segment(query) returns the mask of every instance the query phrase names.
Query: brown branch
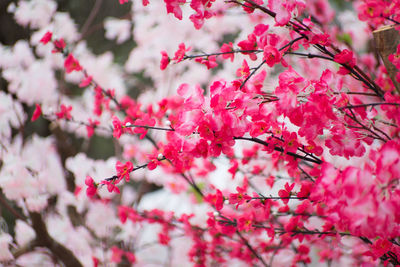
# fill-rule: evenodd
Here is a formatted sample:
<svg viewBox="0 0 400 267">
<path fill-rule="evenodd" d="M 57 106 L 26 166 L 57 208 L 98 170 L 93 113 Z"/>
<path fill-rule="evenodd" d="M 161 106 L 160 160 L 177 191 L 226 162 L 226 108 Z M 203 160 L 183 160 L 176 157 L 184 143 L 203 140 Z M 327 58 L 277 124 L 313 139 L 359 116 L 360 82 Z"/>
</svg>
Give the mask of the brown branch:
<svg viewBox="0 0 400 267">
<path fill-rule="evenodd" d="M 26 222 L 27 220 L 25 216 L 21 214 L 11 206 L 5 198 L 4 199 L 2 194 L 0 194 L 0 202 L 2 207 L 4 207 L 9 211 L 17 218 L 21 220 Z"/>
<path fill-rule="evenodd" d="M 263 265 L 263 266 L 267 267 L 269 266 L 259 254 L 250 244 L 247 239 L 244 238 L 242 234 L 238 231 L 236 231 L 237 234 L 244 243 L 249 250 L 251 251 L 253 255 L 259 259 Z"/>
<path fill-rule="evenodd" d="M 354 105 L 350 105 L 342 107 L 337 108 L 340 110 L 345 109 L 349 109 L 363 107 L 374 106 L 385 105 L 400 106 L 400 103 L 388 103 L 382 102 L 384 103 L 370 103 Z"/>
<path fill-rule="evenodd" d="M 292 157 L 297 158 L 314 163 L 318 164 L 322 164 L 322 160 L 321 160 L 317 158 L 310 158 L 306 156 L 299 155 L 295 153 L 291 152 L 286 152 L 286 154 L 292 156 Z M 271 145 L 267 142 L 257 138 L 251 137 L 234 137 L 234 139 L 239 140 L 246 140 L 254 142 L 265 146 L 267 146 Z M 285 152 L 285 150 L 281 147 L 274 146 L 274 150 L 280 152 Z"/>
<path fill-rule="evenodd" d="M 85 36 L 90 26 L 97 14 L 100 9 L 100 8 L 102 4 L 103 0 L 96 0 L 96 1 L 90 13 L 81 30 L 81 38 L 82 40 L 84 35 Z"/>
<path fill-rule="evenodd" d="M 46 227 L 45 223 L 42 218 L 41 214 L 34 212 L 30 212 L 30 217 L 32 222 L 32 226 L 36 234 L 36 239 L 34 242 L 35 246 L 39 246 L 48 248 L 53 255 L 62 262 L 65 266 L 70 267 L 77 267 L 84 266 L 80 262 L 70 250 L 59 243 L 52 238 L 49 234 Z"/>
<path fill-rule="evenodd" d="M 258 49 L 260 50 L 234 50 L 226 52 L 218 52 L 207 54 L 207 53 L 192 55 L 185 55 L 183 58 L 183 60 L 190 59 L 194 59 L 194 58 L 216 56 L 229 54 L 242 53 L 259 53 L 264 51 L 262 50 Z"/>
</svg>

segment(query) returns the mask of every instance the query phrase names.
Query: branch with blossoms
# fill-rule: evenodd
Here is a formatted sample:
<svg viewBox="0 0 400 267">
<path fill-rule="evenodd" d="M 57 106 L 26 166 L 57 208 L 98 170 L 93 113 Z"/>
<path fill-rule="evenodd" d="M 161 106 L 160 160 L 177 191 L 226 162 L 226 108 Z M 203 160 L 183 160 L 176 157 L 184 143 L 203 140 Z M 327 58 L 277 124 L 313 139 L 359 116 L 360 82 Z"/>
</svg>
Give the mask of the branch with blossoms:
<svg viewBox="0 0 400 267">
<path fill-rule="evenodd" d="M 171 128 L 166 128 L 153 126 L 143 125 L 135 125 L 128 122 L 124 125 L 118 120 L 117 125 L 114 122 L 114 128 L 110 124 L 110 127 L 102 126 L 98 120 L 93 120 L 91 119 L 87 122 L 77 120 L 72 117 L 70 113 L 72 109 L 72 106 L 66 106 L 62 104 L 60 106 L 60 110 L 54 113 L 50 114 L 44 114 L 40 106 L 37 103 L 31 119 L 31 121 L 35 121 L 41 116 L 49 121 L 53 121 L 58 119 L 62 120 L 83 126 L 85 126 L 87 130 L 87 134 L 89 138 L 94 134 L 95 129 L 100 129 L 108 132 L 114 134 L 115 129 L 116 129 L 122 133 L 124 128 L 141 128 L 149 130 L 171 131 L 175 130 Z"/>
<path fill-rule="evenodd" d="M 64 65 L 67 72 L 76 71 L 83 71 L 86 78 L 80 83 L 82 87 L 92 84 L 96 88 L 101 88 L 82 68 L 77 60 L 65 50 L 65 44 L 56 49 L 62 53 L 68 55 Z M 114 116 L 113 120 L 114 130 L 113 136 L 118 139 L 126 130 L 123 129 L 136 128 L 140 128 L 167 131 L 174 131 L 174 128 L 166 128 L 151 126 L 155 121 L 148 121 L 150 125 L 135 125 L 128 122 L 124 125 L 120 122 L 118 118 Z M 292 152 L 288 151 L 287 154 L 293 157 L 316 163 L 321 164 L 321 161 L 308 152 L 305 156 L 298 155 Z M 180 50 L 177 51 L 175 57 L 178 62 L 186 57 L 183 56 L 187 50 L 183 44 L 181 44 Z M 66 117 L 68 119 L 72 119 L 68 112 L 71 108 L 66 109 L 63 105 L 62 110 L 57 114 L 58 118 Z M 296 42 L 302 39 L 304 37 L 299 37 L 289 42 L 279 49 L 281 51 L 284 49 L 289 48 Z M 243 137 L 236 137 L 233 139 L 238 139 L 249 140 L 268 146 L 268 143 L 254 138 L 251 139 Z M 241 86 L 244 86 L 247 80 L 267 61 L 266 60 L 252 71 L 243 82 Z M 105 95 L 111 98 L 118 107 L 122 108 L 122 106 L 108 90 Z M 49 32 L 43 37 L 42 42 L 45 44 L 51 40 L 51 36 Z M 202 194 L 193 181 L 189 181 L 187 177 L 183 175 L 184 179 L 190 182 L 191 185 L 195 187 L 198 192 Z M 274 147 L 274 151 L 284 152 L 284 149 L 280 147 Z M 112 184 L 108 184 L 111 190 L 117 190 Z M 134 131 L 143 133 L 141 139 L 147 132 L 140 131 L 139 129 Z M 93 128 L 93 124 L 86 127 Z"/>
<path fill-rule="evenodd" d="M 241 217 L 238 219 L 230 219 L 223 215 L 217 213 L 213 215 L 222 218 L 220 219 L 214 219 L 220 226 L 229 228 L 233 227 L 231 233 L 235 233 L 241 239 L 236 242 L 243 243 L 256 258 L 262 262 L 262 264 L 266 264 L 261 255 L 260 251 L 254 248 L 245 237 L 244 234 L 250 231 L 258 229 L 263 229 L 267 231 L 269 236 L 271 232 L 275 235 L 287 235 L 293 238 L 295 237 L 300 238 L 305 235 L 312 235 L 318 237 L 334 237 L 338 235 L 343 236 L 353 236 L 347 232 L 326 231 L 326 230 L 321 231 L 316 229 L 311 230 L 306 228 L 299 220 L 298 217 L 290 222 L 285 228 L 266 226 L 252 221 L 252 218 L 247 218 Z M 129 207 L 123 206 L 119 206 L 119 215 L 122 222 L 125 223 L 128 219 L 137 222 L 148 222 L 153 224 L 155 223 L 163 225 L 163 231 L 159 233 L 158 237 L 159 237 L 161 244 L 167 245 L 170 241 L 170 232 L 176 228 L 184 231 L 188 235 L 197 235 L 201 232 L 201 235 L 210 234 L 215 237 L 211 231 L 216 231 L 212 228 L 204 229 L 194 225 L 189 222 L 191 216 L 184 215 L 180 218 L 175 218 L 169 214 L 159 210 L 147 211 L 139 212 Z M 382 255 L 382 261 L 393 256 L 390 251 L 387 255 Z M 231 234 L 222 234 L 222 237 L 232 240 Z M 204 261 L 204 253 L 201 260 Z M 194 248 L 197 247 L 195 243 Z M 214 224 L 210 221 L 211 225 Z M 237 228 L 234 232 L 233 230 Z M 363 240 L 364 238 L 359 238 Z"/>
<path fill-rule="evenodd" d="M 91 85 L 95 88 L 96 93 L 95 98 L 96 107 L 95 112 L 97 115 L 101 115 L 101 107 L 103 95 L 107 97 L 113 101 L 119 109 L 127 116 L 127 111 L 119 101 L 115 97 L 113 90 L 104 90 L 98 83 L 93 80 L 92 76 L 88 75 L 87 71 L 81 67 L 78 60 L 77 60 L 65 49 L 66 45 L 63 39 L 58 40 L 54 40 L 53 44 L 55 48 L 52 52 L 57 53 L 62 53 L 65 58 L 64 67 L 67 73 L 74 71 L 82 71 L 85 77 L 80 84 L 80 87 L 85 87 Z M 130 128 L 134 128 L 133 133 L 141 133 L 140 139 L 146 138 L 152 143 L 154 147 L 158 149 L 158 146 L 154 140 L 147 134 L 147 130 L 150 129 L 165 131 L 175 131 L 172 127 L 169 128 L 155 127 L 155 120 L 147 116 L 142 119 L 138 119 L 134 122 L 142 124 L 141 125 L 133 124 L 128 120 L 124 125 L 115 115 L 113 118 L 113 136 L 118 139 L 124 132 L 130 132 Z M 119 188 L 115 186 L 121 179 L 118 173 L 116 182 L 112 179 L 105 179 L 100 183 L 107 185 L 109 192 L 119 192 Z M 88 196 L 93 197 L 96 193 L 97 185 L 90 176 L 88 176 L 84 183 L 88 186 L 87 191 Z M 203 196 L 203 194 L 201 190 L 194 180 L 181 171 L 180 175 L 197 193 Z M 55 115 L 59 118 L 65 118 L 72 121 L 71 115 L 69 113 L 72 108 L 61 105 L 61 111 Z M 158 155 L 156 160 L 153 158 L 151 162 L 140 166 L 138 168 L 142 168 L 147 167 L 151 170 L 157 167 L 156 161 L 165 160 L 164 156 L 161 160 Z M 47 32 L 41 40 L 42 44 L 46 44 L 52 40 L 52 32 Z M 97 126 L 97 122 L 89 121 L 90 124 L 87 128 L 89 138 L 93 133 L 93 129 Z M 38 106 L 34 113 L 33 120 L 37 119 L 41 112 L 40 106 Z M 132 164 L 128 161 L 124 166 L 126 172 L 126 168 L 131 169 Z M 117 164 L 116 169 L 119 170 L 118 162 Z M 106 107 L 108 107 L 108 103 L 106 103 Z M 172 164 L 171 160 L 167 160 Z M 136 170 L 135 167 L 132 171 Z"/>
<path fill-rule="evenodd" d="M 385 102 L 381 103 L 368 103 L 364 104 L 350 105 L 342 107 L 339 107 L 340 111 L 342 109 L 352 109 L 362 107 L 371 107 L 383 105 L 398 106 L 400 106 L 400 103 L 390 103 Z"/>
<path fill-rule="evenodd" d="M 297 41 L 304 39 L 325 55 L 319 55 L 310 53 L 306 54 L 292 51 L 290 49 L 283 54 L 303 56 L 310 58 L 319 58 L 342 64 L 338 73 L 343 75 L 350 73 L 356 79 L 362 82 L 376 93 L 376 95 L 384 99 L 382 91 L 356 64 L 354 56 L 352 52 L 346 49 L 342 51 L 338 49 L 328 41 L 322 41 L 317 39 L 321 37 L 313 33 L 311 29 L 299 21 L 295 21 L 289 20 L 287 25 L 290 25 L 300 36 L 278 50 L 281 51 L 286 47 L 290 47 Z M 204 54 L 191 56 L 186 56 L 186 52 L 192 48 L 186 48 L 184 44 L 181 44 L 173 59 L 176 63 L 188 58 L 205 57 L 212 56 L 214 61 L 216 56 L 233 59 L 233 54 L 239 52 L 252 55 L 264 51 L 264 60 L 249 73 L 249 71 L 241 71 L 249 74 L 244 75 L 245 80 L 241 84 L 240 89 L 242 89 L 245 83 L 267 62 L 270 67 L 282 60 L 278 53 L 271 53 L 265 46 L 263 50 L 245 50 L 243 48 L 256 47 L 255 38 L 250 38 L 237 44 L 243 49 L 237 50 L 233 49 L 232 44 L 228 45 L 224 44 L 221 49 L 221 53 Z M 345 115 L 351 119 L 363 129 L 371 133 L 372 135 L 367 134 L 366 136 L 383 141 L 391 139 L 386 133 L 374 126 L 375 131 L 368 128 L 354 116 Z M 277 14 L 264 7 L 259 5 L 253 1 L 245 1 L 247 8 L 257 8 L 275 18 Z M 167 58 L 163 60 L 161 69 L 165 69 L 170 60 L 164 51 L 164 54 Z M 228 1 L 242 5 L 246 5 L 235 1 Z M 244 51 L 256 51 L 253 53 L 247 53 Z M 333 52 L 328 50 L 326 46 L 329 46 Z M 246 69 L 245 65 L 242 69 Z M 374 131 L 380 132 L 379 134 Z"/>
<path fill-rule="evenodd" d="M 119 206 L 119 214 L 120 220 L 124 223 L 129 220 L 139 223 L 147 222 L 153 224 L 159 224 L 162 226 L 163 230 L 158 234 L 159 242 L 164 245 L 168 245 L 171 239 L 171 234 L 174 229 L 178 229 L 186 233 L 186 235 L 197 236 L 197 242 L 203 242 L 199 236 L 209 235 L 213 238 L 231 240 L 247 247 L 252 254 L 266 266 L 268 266 L 261 255 L 261 251 L 257 250 L 246 238 L 244 234 L 250 230 L 246 228 L 240 230 L 242 222 L 242 220 L 237 221 L 235 220 L 231 221 L 224 216 L 215 214 L 210 216 L 211 222 L 209 219 L 209 228 L 201 228 L 189 222 L 191 215 L 183 215 L 179 218 L 175 218 L 171 214 L 158 210 L 145 211 L 139 212 L 129 207 L 123 206 Z M 268 231 L 272 230 L 277 235 L 287 234 L 293 237 L 300 235 L 333 236 L 334 236 L 338 233 L 333 232 L 313 230 L 309 230 L 305 228 L 301 229 L 286 231 L 285 229 L 281 228 L 266 227 L 258 224 L 251 225 L 254 229 L 264 229 Z M 228 232 L 224 233 L 219 237 L 214 233 L 213 224 L 213 220 L 221 226 L 229 229 L 233 227 L 233 229 Z M 205 250 L 203 250 L 200 258 L 202 262 L 205 260 Z M 197 249 L 198 243 L 195 243 L 192 248 L 199 252 Z M 234 240 L 232 234 L 239 236 L 239 240 Z M 213 216 L 217 215 L 223 219 L 217 219 Z M 341 233 L 341 235 L 348 235 L 348 233 Z M 239 230 L 233 230 L 238 226 Z M 228 251 L 220 251 L 223 252 L 230 252 Z"/>
<path fill-rule="evenodd" d="M 115 19 L 105 29 L 118 43 L 132 35 L 135 47 L 124 65 L 130 77 L 148 78 L 159 92 L 141 95 L 137 98 L 117 93 L 126 89 L 122 84 L 118 90 L 108 89 L 91 77 L 102 74 L 115 84 L 126 82 L 113 75 L 121 71 L 105 62 L 107 69 L 96 60 L 93 70 L 83 67 L 75 51 L 91 51 L 90 42 L 84 43 L 86 35 L 66 34 L 58 29 L 59 15 L 56 11 L 46 24 L 24 15 L 22 2 L 9 7 L 19 22 L 27 24 L 34 35 L 29 42 L 19 42 L 11 49 L 0 47 L 1 76 L 6 80 L 6 91 L 0 93 L 5 129 L 0 130 L 1 148 L 0 185 L 6 210 L 16 218 L 15 236 L 0 233 L 1 263 L 19 265 L 24 256 L 39 255 L 37 240 L 54 263 L 66 264 L 67 260 L 81 261 L 70 265 L 129 264 L 147 264 L 154 259 L 148 257 L 145 247 L 168 255 L 155 264 L 191 264 L 195 266 L 222 265 L 306 265 L 317 260 L 333 263 L 345 261 L 355 265 L 396 265 L 399 261 L 399 222 L 395 215 L 399 207 L 399 96 L 394 90 L 393 79 L 369 52 L 357 55 L 355 49 L 364 43 L 358 41 L 366 36 L 365 32 L 353 32 L 356 24 L 339 26 L 344 19 L 324 1 L 249 0 L 237 1 L 166 0 L 144 9 L 135 3 L 123 21 Z M 359 19 L 369 25 L 368 33 L 383 24 L 399 21 L 398 2 L 356 0 L 355 7 Z M 187 17 L 199 31 L 195 34 L 182 23 L 174 34 L 184 33 L 185 43 L 162 28 L 171 21 L 159 15 L 165 10 L 180 21 Z M 27 94 L 23 89 L 35 92 L 34 84 L 54 80 L 54 98 Z M 69 80 L 92 94 L 89 105 L 77 108 L 85 99 L 63 94 L 71 87 L 71 93 L 77 92 Z M 23 244 L 24 228 L 18 218 L 32 227 L 37 237 Z M 93 153 L 92 146 L 97 146 L 100 137 L 106 140 L 93 150 L 101 150 L 104 143 L 113 142 L 115 152 Z M 56 81 L 60 76 L 57 59 L 66 74 L 60 94 L 56 91 Z M 101 4 L 99 0 L 81 29 L 86 32 Z M 42 116 L 46 120 L 23 128 L 35 103 L 32 122 Z M 45 31 L 40 43 L 51 45 L 55 58 L 48 50 L 32 46 Z M 400 66 L 399 47 L 388 59 L 396 67 Z M 50 129 L 38 138 L 35 131 L 41 124 Z M 198 69 L 195 64 L 174 65 L 183 61 L 202 63 L 206 68 Z M 177 95 L 164 97 L 167 89 L 176 88 Z M 44 70 L 29 72 L 45 64 L 48 74 L 41 76 Z M 130 78 L 126 81 L 128 93 L 135 89 Z M 179 47 L 172 56 L 165 52 L 175 46 Z M 54 38 L 50 28 L 65 38 Z M 161 51 L 161 62 L 154 54 L 150 51 Z M 86 128 L 87 136 L 81 136 L 81 128 Z M 69 48 L 75 39 L 77 50 Z M 211 18 L 216 24 L 204 24 Z M 170 44 L 159 38 L 165 35 Z M 55 113 L 46 108 L 56 106 Z M 152 1 L 143 0 L 143 7 Z M 233 21 L 225 18 L 238 15 Z"/>
<path fill-rule="evenodd" d="M 164 156 L 160 154 L 157 158 L 153 158 L 150 162 L 134 167 L 132 163 L 128 161 L 124 164 L 119 161 L 116 164 L 117 175 L 110 177 L 102 179 L 100 182 L 96 183 L 91 176 L 87 176 L 85 182 L 87 186 L 86 193 L 89 198 L 92 198 L 96 196 L 98 187 L 106 185 L 108 190 L 110 193 L 115 192 L 119 194 L 120 192 L 119 188 L 116 185 L 120 183 L 125 177 L 125 182 L 129 182 L 130 178 L 130 173 L 142 169 L 147 168 L 151 170 L 155 169 L 160 163 L 158 163 L 162 161 L 167 159 Z"/>
<path fill-rule="evenodd" d="M 297 159 L 302 159 L 302 160 L 318 164 L 322 164 L 323 162 L 319 159 L 314 156 L 310 153 L 307 153 L 305 156 L 301 155 L 288 151 L 287 152 L 284 148 L 277 146 L 273 146 L 273 150 L 280 152 L 283 152 Z M 262 145 L 267 147 L 271 147 L 271 145 L 269 143 L 258 138 L 251 137 L 234 137 L 234 139 L 241 140 L 246 140 L 254 142 Z"/>
<path fill-rule="evenodd" d="M 283 234 L 289 235 L 293 237 L 297 235 L 315 235 L 319 237 L 326 236 L 334 236 L 338 235 L 343 236 L 351 236 L 351 234 L 350 233 L 342 232 L 328 231 L 310 230 L 304 227 L 302 228 L 298 228 L 291 230 L 290 228 L 288 231 L 283 228 L 266 226 L 261 224 L 255 223 L 251 224 L 252 229 L 253 228 L 264 229 L 269 230 L 273 230 L 274 234 L 279 235 L 285 235 Z M 225 218 L 217 221 L 222 224 L 224 224 L 228 226 L 231 226 L 238 227 L 239 222 L 235 219 L 231 220 Z"/>
<path fill-rule="evenodd" d="M 333 60 L 338 63 L 342 65 L 342 69 L 341 73 L 345 74 L 349 72 L 358 80 L 364 83 L 367 87 L 373 91 L 380 97 L 384 100 L 383 95 L 383 90 L 366 74 L 356 65 L 351 51 L 346 50 L 340 51 L 339 49 L 329 42 L 322 40 L 318 40 L 318 35 L 313 33 L 309 27 L 302 22 L 298 20 L 294 21 L 289 19 L 288 21 L 282 22 L 293 29 L 297 33 L 302 37 L 310 41 L 311 45 L 321 52 L 327 55 L 327 57 L 322 57 L 329 60 Z M 235 0 L 227 1 L 233 3 L 240 5 L 244 5 L 248 8 L 254 9 L 258 9 L 272 17 L 276 18 L 277 14 L 265 7 L 260 5 L 252 0 L 246 0 L 242 3 Z M 334 52 L 332 52 L 327 49 L 326 45 L 330 47 Z M 315 55 L 316 58 L 320 56 Z M 336 54 L 335 56 L 334 51 Z"/>
<path fill-rule="evenodd" d="M 241 54 L 245 55 L 262 53 L 266 52 L 262 49 L 252 50 L 246 49 L 242 49 L 248 46 L 243 42 L 238 44 L 241 49 L 234 49 L 231 43 L 227 44 L 223 44 L 221 48 L 221 52 L 209 53 L 196 54 L 192 55 L 188 55 L 185 53 L 191 49 L 186 49 L 183 43 L 180 46 L 179 50 L 176 51 L 175 56 L 173 59 L 168 58 L 168 61 L 174 60 L 174 63 L 178 63 L 185 60 L 197 59 L 199 58 L 206 59 L 210 57 L 216 56 L 220 56 L 225 59 L 230 59 L 232 62 L 234 58 L 234 54 Z M 301 36 L 292 40 L 280 48 L 279 47 L 279 51 L 282 51 L 288 47 L 289 51 L 293 44 L 305 37 Z M 183 53 L 183 57 L 181 56 Z"/>
</svg>

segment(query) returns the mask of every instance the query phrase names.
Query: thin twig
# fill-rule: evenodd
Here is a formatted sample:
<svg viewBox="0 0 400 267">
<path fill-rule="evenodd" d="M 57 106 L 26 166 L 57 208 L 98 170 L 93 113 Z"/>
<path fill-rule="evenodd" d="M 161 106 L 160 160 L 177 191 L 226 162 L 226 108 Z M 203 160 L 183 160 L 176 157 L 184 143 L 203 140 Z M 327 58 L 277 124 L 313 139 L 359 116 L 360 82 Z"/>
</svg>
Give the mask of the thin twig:
<svg viewBox="0 0 400 267">
<path fill-rule="evenodd" d="M 93 21 L 101 7 L 103 0 L 96 0 L 96 1 L 87 19 L 82 27 L 81 31 L 81 35 L 82 37 L 85 36 L 86 33 L 89 28 L 89 27 Z"/>
<path fill-rule="evenodd" d="M 207 54 L 206 53 L 194 55 L 185 55 L 183 58 L 183 60 L 188 59 L 192 59 L 201 57 L 205 57 L 222 55 L 238 53 L 259 53 L 264 51 L 260 49 L 258 50 L 235 50 L 224 52 L 218 52 Z"/>
<path fill-rule="evenodd" d="M 367 104 L 350 105 L 342 107 L 337 108 L 340 109 L 347 109 L 363 107 L 374 106 L 383 105 L 387 105 L 400 106 L 400 103 L 365 103 Z"/>
<path fill-rule="evenodd" d="M 259 254 L 250 244 L 246 238 L 244 238 L 242 234 L 238 231 L 236 231 L 237 234 L 244 243 L 248 249 L 252 252 L 254 256 L 258 258 L 265 267 L 269 267 L 269 266 Z"/>
<path fill-rule="evenodd" d="M 1 205 L 7 209 L 9 211 L 17 218 L 21 220 L 26 222 L 27 220 L 25 216 L 21 214 L 10 205 L 7 200 L 3 198 L 2 194 L 0 194 L 0 201 Z"/>
<path fill-rule="evenodd" d="M 299 155 L 290 151 L 286 152 L 285 151 L 282 147 L 278 147 L 274 146 L 274 150 L 280 152 L 284 152 L 288 155 L 292 156 L 292 157 L 301 159 L 307 161 L 312 162 L 318 164 L 322 164 L 322 160 L 318 159 L 319 158 L 313 159 L 315 158 L 309 158 L 306 156 Z M 260 139 L 252 137 L 234 137 L 234 139 L 239 140 L 246 140 L 261 144 L 262 145 L 267 146 L 271 145 L 269 143 Z"/>
</svg>

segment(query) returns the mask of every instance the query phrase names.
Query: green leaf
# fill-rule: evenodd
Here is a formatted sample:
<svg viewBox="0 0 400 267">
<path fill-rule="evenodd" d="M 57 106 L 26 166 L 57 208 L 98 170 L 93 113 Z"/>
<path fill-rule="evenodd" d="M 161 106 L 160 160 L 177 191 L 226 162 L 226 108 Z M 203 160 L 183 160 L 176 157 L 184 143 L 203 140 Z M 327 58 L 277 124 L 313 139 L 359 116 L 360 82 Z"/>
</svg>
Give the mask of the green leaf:
<svg viewBox="0 0 400 267">
<path fill-rule="evenodd" d="M 350 34 L 346 33 L 342 33 L 344 34 L 339 34 L 336 36 L 338 40 L 347 44 L 352 45 L 353 42 L 351 37 Z"/>
<path fill-rule="evenodd" d="M 192 187 L 190 187 L 187 192 L 189 194 L 194 194 L 195 198 L 198 203 L 203 203 L 203 197 Z M 197 187 L 201 190 L 205 188 L 205 184 L 203 183 L 199 183 L 198 182 Z"/>
</svg>

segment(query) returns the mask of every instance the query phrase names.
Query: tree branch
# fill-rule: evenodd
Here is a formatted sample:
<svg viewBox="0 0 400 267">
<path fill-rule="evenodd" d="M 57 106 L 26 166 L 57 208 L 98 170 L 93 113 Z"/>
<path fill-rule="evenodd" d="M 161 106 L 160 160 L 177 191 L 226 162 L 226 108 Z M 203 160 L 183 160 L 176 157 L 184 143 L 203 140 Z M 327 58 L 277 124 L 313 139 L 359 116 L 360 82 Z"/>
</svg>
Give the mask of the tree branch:
<svg viewBox="0 0 400 267">
<path fill-rule="evenodd" d="M 78 267 L 83 266 L 71 251 L 53 239 L 49 234 L 46 227 L 45 223 L 42 218 L 41 214 L 34 212 L 30 212 L 30 217 L 32 221 L 32 226 L 36 234 L 35 245 L 48 248 L 65 266 L 70 267 Z"/>
</svg>

